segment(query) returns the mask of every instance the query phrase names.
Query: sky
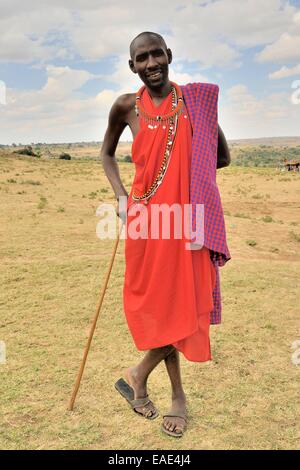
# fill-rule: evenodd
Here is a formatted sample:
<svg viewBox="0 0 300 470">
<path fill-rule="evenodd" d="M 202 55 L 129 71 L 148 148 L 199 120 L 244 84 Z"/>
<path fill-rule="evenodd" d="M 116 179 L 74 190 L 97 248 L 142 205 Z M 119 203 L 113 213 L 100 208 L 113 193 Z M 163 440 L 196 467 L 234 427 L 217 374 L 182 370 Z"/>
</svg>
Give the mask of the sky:
<svg viewBox="0 0 300 470">
<path fill-rule="evenodd" d="M 154 31 L 162 34 L 173 53 L 173 61 L 170 67 L 170 79 L 179 84 L 194 82 L 206 82 L 219 84 L 219 123 L 228 139 L 300 135 L 300 0 L 153 0 L 149 1 L 133 0 L 121 1 L 107 0 L 0 0 L 0 144 L 43 142 L 51 143 L 58 142 L 102 141 L 106 128 L 109 110 L 116 98 L 123 93 L 136 92 L 142 84 L 138 76 L 132 73 L 128 65 L 130 41 L 141 31 Z M 120 140 L 132 140 L 131 133 L 126 128 Z"/>
</svg>

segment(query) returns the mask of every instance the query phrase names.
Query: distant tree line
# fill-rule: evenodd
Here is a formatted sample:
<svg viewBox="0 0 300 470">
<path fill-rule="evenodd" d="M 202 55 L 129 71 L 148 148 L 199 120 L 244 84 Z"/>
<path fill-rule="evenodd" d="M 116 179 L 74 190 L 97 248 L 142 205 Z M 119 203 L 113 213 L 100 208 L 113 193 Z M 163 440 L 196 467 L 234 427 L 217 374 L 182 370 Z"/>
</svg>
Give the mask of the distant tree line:
<svg viewBox="0 0 300 470">
<path fill-rule="evenodd" d="M 263 145 L 257 147 L 237 148 L 231 148 L 232 165 L 251 167 L 276 167 L 281 164 L 285 161 L 294 160 L 300 160 L 300 146 L 294 147 L 274 147 Z"/>
</svg>

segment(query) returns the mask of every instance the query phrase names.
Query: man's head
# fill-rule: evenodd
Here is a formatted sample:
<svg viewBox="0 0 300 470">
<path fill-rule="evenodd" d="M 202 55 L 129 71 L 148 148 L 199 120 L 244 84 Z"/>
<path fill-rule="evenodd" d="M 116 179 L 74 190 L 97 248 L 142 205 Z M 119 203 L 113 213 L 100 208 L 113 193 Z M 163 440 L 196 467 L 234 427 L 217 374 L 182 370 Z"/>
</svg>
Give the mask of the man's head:
<svg viewBox="0 0 300 470">
<path fill-rule="evenodd" d="M 131 58 L 129 62 L 130 69 L 135 73 L 137 73 L 145 85 L 149 88 L 155 89 L 160 88 L 165 85 L 168 81 L 169 65 L 172 60 L 172 52 L 167 46 L 162 36 L 156 33 L 150 32 L 143 32 L 134 38 L 130 45 L 130 54 Z"/>
</svg>

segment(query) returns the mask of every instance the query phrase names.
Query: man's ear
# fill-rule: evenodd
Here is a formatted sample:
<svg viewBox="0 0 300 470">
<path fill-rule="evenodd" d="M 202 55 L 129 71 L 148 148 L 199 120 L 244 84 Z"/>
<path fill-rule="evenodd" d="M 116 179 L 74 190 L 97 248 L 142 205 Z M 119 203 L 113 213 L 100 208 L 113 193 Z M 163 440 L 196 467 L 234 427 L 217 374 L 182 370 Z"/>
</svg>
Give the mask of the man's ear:
<svg viewBox="0 0 300 470">
<path fill-rule="evenodd" d="M 168 48 L 167 50 L 168 60 L 168 64 L 171 64 L 172 60 L 172 53 L 171 49 Z"/>
<path fill-rule="evenodd" d="M 128 64 L 129 62 L 129 66 L 131 70 L 133 73 L 137 73 L 137 72 L 134 66 L 133 60 L 129 59 Z"/>
</svg>

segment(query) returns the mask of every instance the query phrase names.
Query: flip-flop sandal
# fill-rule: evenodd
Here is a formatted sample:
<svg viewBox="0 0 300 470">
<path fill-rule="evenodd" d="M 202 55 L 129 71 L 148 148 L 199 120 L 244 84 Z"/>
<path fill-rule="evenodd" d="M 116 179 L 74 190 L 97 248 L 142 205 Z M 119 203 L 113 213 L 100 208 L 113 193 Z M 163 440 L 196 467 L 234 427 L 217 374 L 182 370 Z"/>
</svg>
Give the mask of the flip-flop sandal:
<svg viewBox="0 0 300 470">
<path fill-rule="evenodd" d="M 185 422 L 184 426 L 180 432 L 172 431 L 169 430 L 164 427 L 164 424 L 161 425 L 161 430 L 168 435 L 174 437 L 182 437 L 186 429 L 187 423 L 187 419 L 186 415 L 181 414 L 177 413 L 171 413 L 171 412 L 163 416 L 163 419 L 167 417 L 173 417 L 182 418 Z"/>
<path fill-rule="evenodd" d="M 159 414 L 157 410 L 153 411 L 149 409 L 147 411 L 146 406 L 150 404 L 154 405 L 147 395 L 146 397 L 138 399 L 134 399 L 134 390 L 125 380 L 121 378 L 115 383 L 115 387 L 118 392 L 125 398 L 135 412 L 141 416 L 147 419 L 151 420 L 156 418 Z M 135 408 L 140 408 L 142 407 L 146 408 L 144 412 L 138 410 Z"/>
</svg>

